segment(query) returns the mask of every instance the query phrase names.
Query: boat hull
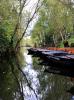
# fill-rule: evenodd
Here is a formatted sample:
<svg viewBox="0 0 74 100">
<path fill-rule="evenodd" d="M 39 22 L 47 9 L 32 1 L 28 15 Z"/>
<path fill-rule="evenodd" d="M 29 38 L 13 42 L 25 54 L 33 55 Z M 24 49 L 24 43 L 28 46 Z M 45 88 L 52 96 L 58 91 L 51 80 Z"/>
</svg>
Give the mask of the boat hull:
<svg viewBox="0 0 74 100">
<path fill-rule="evenodd" d="M 48 72 L 52 72 L 56 74 L 59 74 L 69 76 L 74 77 L 74 55 L 64 51 L 54 50 L 40 49 L 36 48 L 38 49 L 32 49 L 28 50 L 29 54 L 33 55 L 35 57 L 39 57 L 42 61 L 43 62 L 39 64 L 43 65 L 48 66 Z"/>
</svg>

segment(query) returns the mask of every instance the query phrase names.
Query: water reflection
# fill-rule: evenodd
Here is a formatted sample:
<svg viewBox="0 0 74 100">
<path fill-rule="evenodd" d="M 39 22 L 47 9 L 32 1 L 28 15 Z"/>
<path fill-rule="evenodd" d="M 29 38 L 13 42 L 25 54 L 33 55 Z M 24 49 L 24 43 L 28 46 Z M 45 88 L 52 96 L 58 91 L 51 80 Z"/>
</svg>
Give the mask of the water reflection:
<svg viewBox="0 0 74 100">
<path fill-rule="evenodd" d="M 9 61 L 9 59 L 3 58 L 4 59 L 0 59 L 0 100 L 16 100 L 17 98 L 17 100 L 21 99 L 20 96 L 19 89 L 17 84 L 13 73 L 12 74 L 12 70 L 11 66 L 12 66 Z M 18 73 L 17 74 L 17 78 L 19 74 L 17 71 L 17 68 L 13 69 L 14 71 L 14 72 Z M 14 60 L 13 59 L 13 61 L 14 61 Z"/>
<path fill-rule="evenodd" d="M 49 73 L 45 73 L 44 71 L 45 67 L 44 65 L 38 65 L 40 61 L 40 59 L 38 58 L 34 58 L 30 56 L 32 55 L 27 55 L 27 54 L 25 51 L 22 56 L 18 56 L 20 57 L 20 61 L 24 62 L 22 64 L 18 62 L 17 58 L 15 57 L 6 58 L 2 59 L 1 57 L 0 62 L 0 100 L 74 100 L 74 94 L 66 92 L 68 91 L 66 90 L 70 90 L 70 88 L 74 86 L 74 80 L 71 81 L 69 77 L 66 77 L 58 75 L 54 75 Z M 23 59 L 24 57 L 24 61 Z"/>
<path fill-rule="evenodd" d="M 73 82 L 74 81 L 71 81 L 69 77 L 59 76 L 61 75 L 55 75 L 48 73 L 44 73 L 42 69 L 44 69 L 45 66 L 41 66 L 37 64 L 40 62 L 40 59 L 36 58 L 38 59 L 34 58 L 33 59 L 33 65 L 36 70 L 40 69 L 39 70 L 39 74 L 38 74 L 40 85 L 40 94 L 42 94 L 42 100 L 49 100 L 50 97 L 50 100 L 71 100 L 72 95 L 66 92 L 66 90 L 70 88 L 70 87 L 74 85 Z"/>
<path fill-rule="evenodd" d="M 24 92 L 25 94 L 25 98 L 26 96 L 25 100 L 39 100 L 39 96 L 38 91 L 40 84 L 39 83 L 39 79 L 37 78 L 38 74 L 38 72 L 33 69 L 32 60 L 32 59 L 31 55 L 27 55 L 27 53 L 24 53 L 24 56 L 26 61 L 26 65 L 23 69 L 24 73 L 25 73 L 27 78 L 30 83 L 32 88 L 33 88 L 34 91 L 30 90 L 28 86 L 24 86 L 24 91 L 26 90 L 26 93 Z M 36 95 L 35 96 L 35 94 L 36 94 Z"/>
<path fill-rule="evenodd" d="M 68 90 L 66 91 L 72 95 L 71 97 L 71 100 L 74 100 L 74 86 L 73 86 Z"/>
</svg>

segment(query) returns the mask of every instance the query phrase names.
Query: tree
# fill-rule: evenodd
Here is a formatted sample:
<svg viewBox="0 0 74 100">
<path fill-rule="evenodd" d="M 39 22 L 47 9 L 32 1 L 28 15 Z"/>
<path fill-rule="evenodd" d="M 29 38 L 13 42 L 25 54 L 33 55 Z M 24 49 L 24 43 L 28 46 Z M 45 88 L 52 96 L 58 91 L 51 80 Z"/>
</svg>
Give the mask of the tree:
<svg viewBox="0 0 74 100">
<path fill-rule="evenodd" d="M 0 7 L 0 19 L 1 17 L 0 22 L 0 52 L 5 52 L 9 46 L 10 40 L 11 42 L 11 36 L 12 36 L 16 21 L 17 16 L 16 9 L 15 11 L 13 7 L 12 9 L 12 4 L 8 1 L 10 0 L 7 0 L 7 3 L 5 0 L 1 0 L 0 3 L 1 4 Z M 10 10 L 10 8 L 11 8 L 11 9 Z M 14 17 L 14 15 L 15 15 L 15 16 Z"/>
<path fill-rule="evenodd" d="M 56 0 L 52 0 L 48 1 L 50 0 L 45 0 L 44 3 L 43 7 L 40 12 L 39 15 L 40 13 L 39 21 L 37 22 L 37 26 L 35 26 L 35 34 L 38 27 L 37 28 L 38 24 L 40 28 L 41 27 L 38 33 L 39 33 L 43 32 L 44 36 L 45 39 L 46 35 L 47 35 L 46 41 L 48 41 L 48 38 L 50 41 L 50 36 L 52 40 L 53 38 L 52 43 L 54 43 L 57 47 L 58 40 L 60 43 L 61 39 L 63 41 L 66 39 L 67 33 L 71 33 L 73 29 L 73 25 L 71 12 L 70 8 L 60 2 L 61 1 Z M 51 44 L 51 42 L 47 42 L 50 44 Z M 42 36 L 41 38 L 43 38 Z M 33 33 L 34 35 L 34 32 Z"/>
<path fill-rule="evenodd" d="M 33 19 L 34 17 L 35 19 L 36 14 L 38 11 L 42 3 L 42 0 L 39 0 L 37 1 L 32 9 L 35 9 L 30 12 L 26 10 L 27 5 L 29 4 L 28 0 L 16 0 L 10 1 L 12 0 L 7 0 L 7 3 L 5 0 L 1 0 L 0 3 L 1 1 L 0 12 L 0 19 L 1 25 L 0 27 L 3 27 L 4 29 L 4 33 L 0 33 L 5 35 L 4 36 L 4 38 L 2 37 L 1 35 L 1 39 L 2 39 L 4 39 L 6 37 L 6 40 L 3 40 L 4 42 L 7 42 L 7 44 L 4 45 L 5 51 L 9 51 L 7 50 L 12 51 L 13 49 L 15 52 L 17 47 L 18 49 L 18 46 L 23 38 L 25 34 L 27 31 L 27 30 L 30 26 L 30 24 Z M 6 45 L 6 49 L 5 46 L 5 45 Z M 2 49 L 1 51 L 3 51 Z M 0 41 L 2 41 L 2 40 L 1 40 Z"/>
<path fill-rule="evenodd" d="M 71 0 L 64 0 L 60 1 L 62 0 L 58 0 L 69 9 L 70 9 L 70 12 L 72 13 L 70 13 L 72 17 L 72 23 L 73 27 L 72 25 L 73 32 L 74 34 L 74 2 Z"/>
<path fill-rule="evenodd" d="M 26 23 L 24 31 L 22 32 L 20 37 L 17 41 L 15 47 L 16 49 L 23 38 L 29 26 L 35 15 L 39 9 L 40 8 L 39 3 L 40 5 L 40 0 L 38 0 L 37 4 L 36 4 L 34 12 L 29 13 L 29 15 L 26 20 Z M 14 33 L 11 39 L 11 46 L 13 43 L 13 39 L 14 39 L 18 29 L 21 23 L 20 20 L 21 22 L 22 11 L 23 13 L 24 5 L 25 7 L 28 0 L 23 0 L 25 1 L 20 0 L 19 3 L 20 1 L 19 5 L 20 4 L 19 14 L 17 15 L 19 15 L 17 21 L 14 31 Z M 22 4 L 22 2 L 23 2 L 23 3 Z"/>
</svg>

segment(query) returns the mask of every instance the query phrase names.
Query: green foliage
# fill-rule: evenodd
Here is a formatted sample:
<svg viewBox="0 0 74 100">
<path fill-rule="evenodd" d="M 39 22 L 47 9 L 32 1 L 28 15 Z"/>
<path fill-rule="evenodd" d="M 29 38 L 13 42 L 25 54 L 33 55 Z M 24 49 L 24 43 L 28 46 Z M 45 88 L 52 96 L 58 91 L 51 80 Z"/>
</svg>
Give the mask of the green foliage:
<svg viewBox="0 0 74 100">
<path fill-rule="evenodd" d="M 17 18 L 17 14 L 16 11 L 15 11 L 13 6 L 11 2 L 9 1 L 11 0 L 4 1 L 6 0 L 1 0 L 0 3 L 0 52 L 5 52 L 9 46 L 10 44 L 11 38 L 13 34 L 16 22 Z"/>
<path fill-rule="evenodd" d="M 39 14 L 39 18 L 36 24 L 32 33 L 32 37 L 34 41 L 38 43 L 38 44 L 41 43 L 42 40 L 42 44 L 49 44 L 49 45 L 54 43 L 58 43 L 62 41 L 60 40 L 64 41 L 62 40 L 66 39 L 67 35 L 67 33 L 73 33 L 73 9 L 71 9 L 71 6 L 67 5 L 66 5 L 59 0 L 60 1 L 56 0 L 45 0 L 44 3 L 43 7 L 41 8 Z M 54 34 L 54 39 L 53 37 Z M 65 2 L 64 0 L 63 2 Z"/>
</svg>

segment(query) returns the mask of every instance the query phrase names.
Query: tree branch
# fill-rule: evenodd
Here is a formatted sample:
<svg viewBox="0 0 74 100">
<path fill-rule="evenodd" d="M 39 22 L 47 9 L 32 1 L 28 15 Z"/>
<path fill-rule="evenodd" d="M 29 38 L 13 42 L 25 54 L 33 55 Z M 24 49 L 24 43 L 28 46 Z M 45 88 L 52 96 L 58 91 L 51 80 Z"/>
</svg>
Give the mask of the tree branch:
<svg viewBox="0 0 74 100">
<path fill-rule="evenodd" d="M 17 48 L 19 43 L 20 43 L 24 36 L 28 28 L 30 23 L 33 19 L 35 15 L 38 11 L 40 7 L 39 6 L 40 0 L 38 0 L 35 10 L 31 18 L 29 19 L 25 29 L 21 37 L 17 42 L 15 48 L 16 50 Z"/>
<path fill-rule="evenodd" d="M 17 21 L 13 34 L 11 38 L 11 40 L 10 44 L 12 45 L 13 43 L 13 39 L 17 31 L 19 24 L 19 19 L 24 7 L 24 5 L 25 5 L 27 0 L 24 0 L 22 6 L 20 4 L 20 10 Z"/>
</svg>

